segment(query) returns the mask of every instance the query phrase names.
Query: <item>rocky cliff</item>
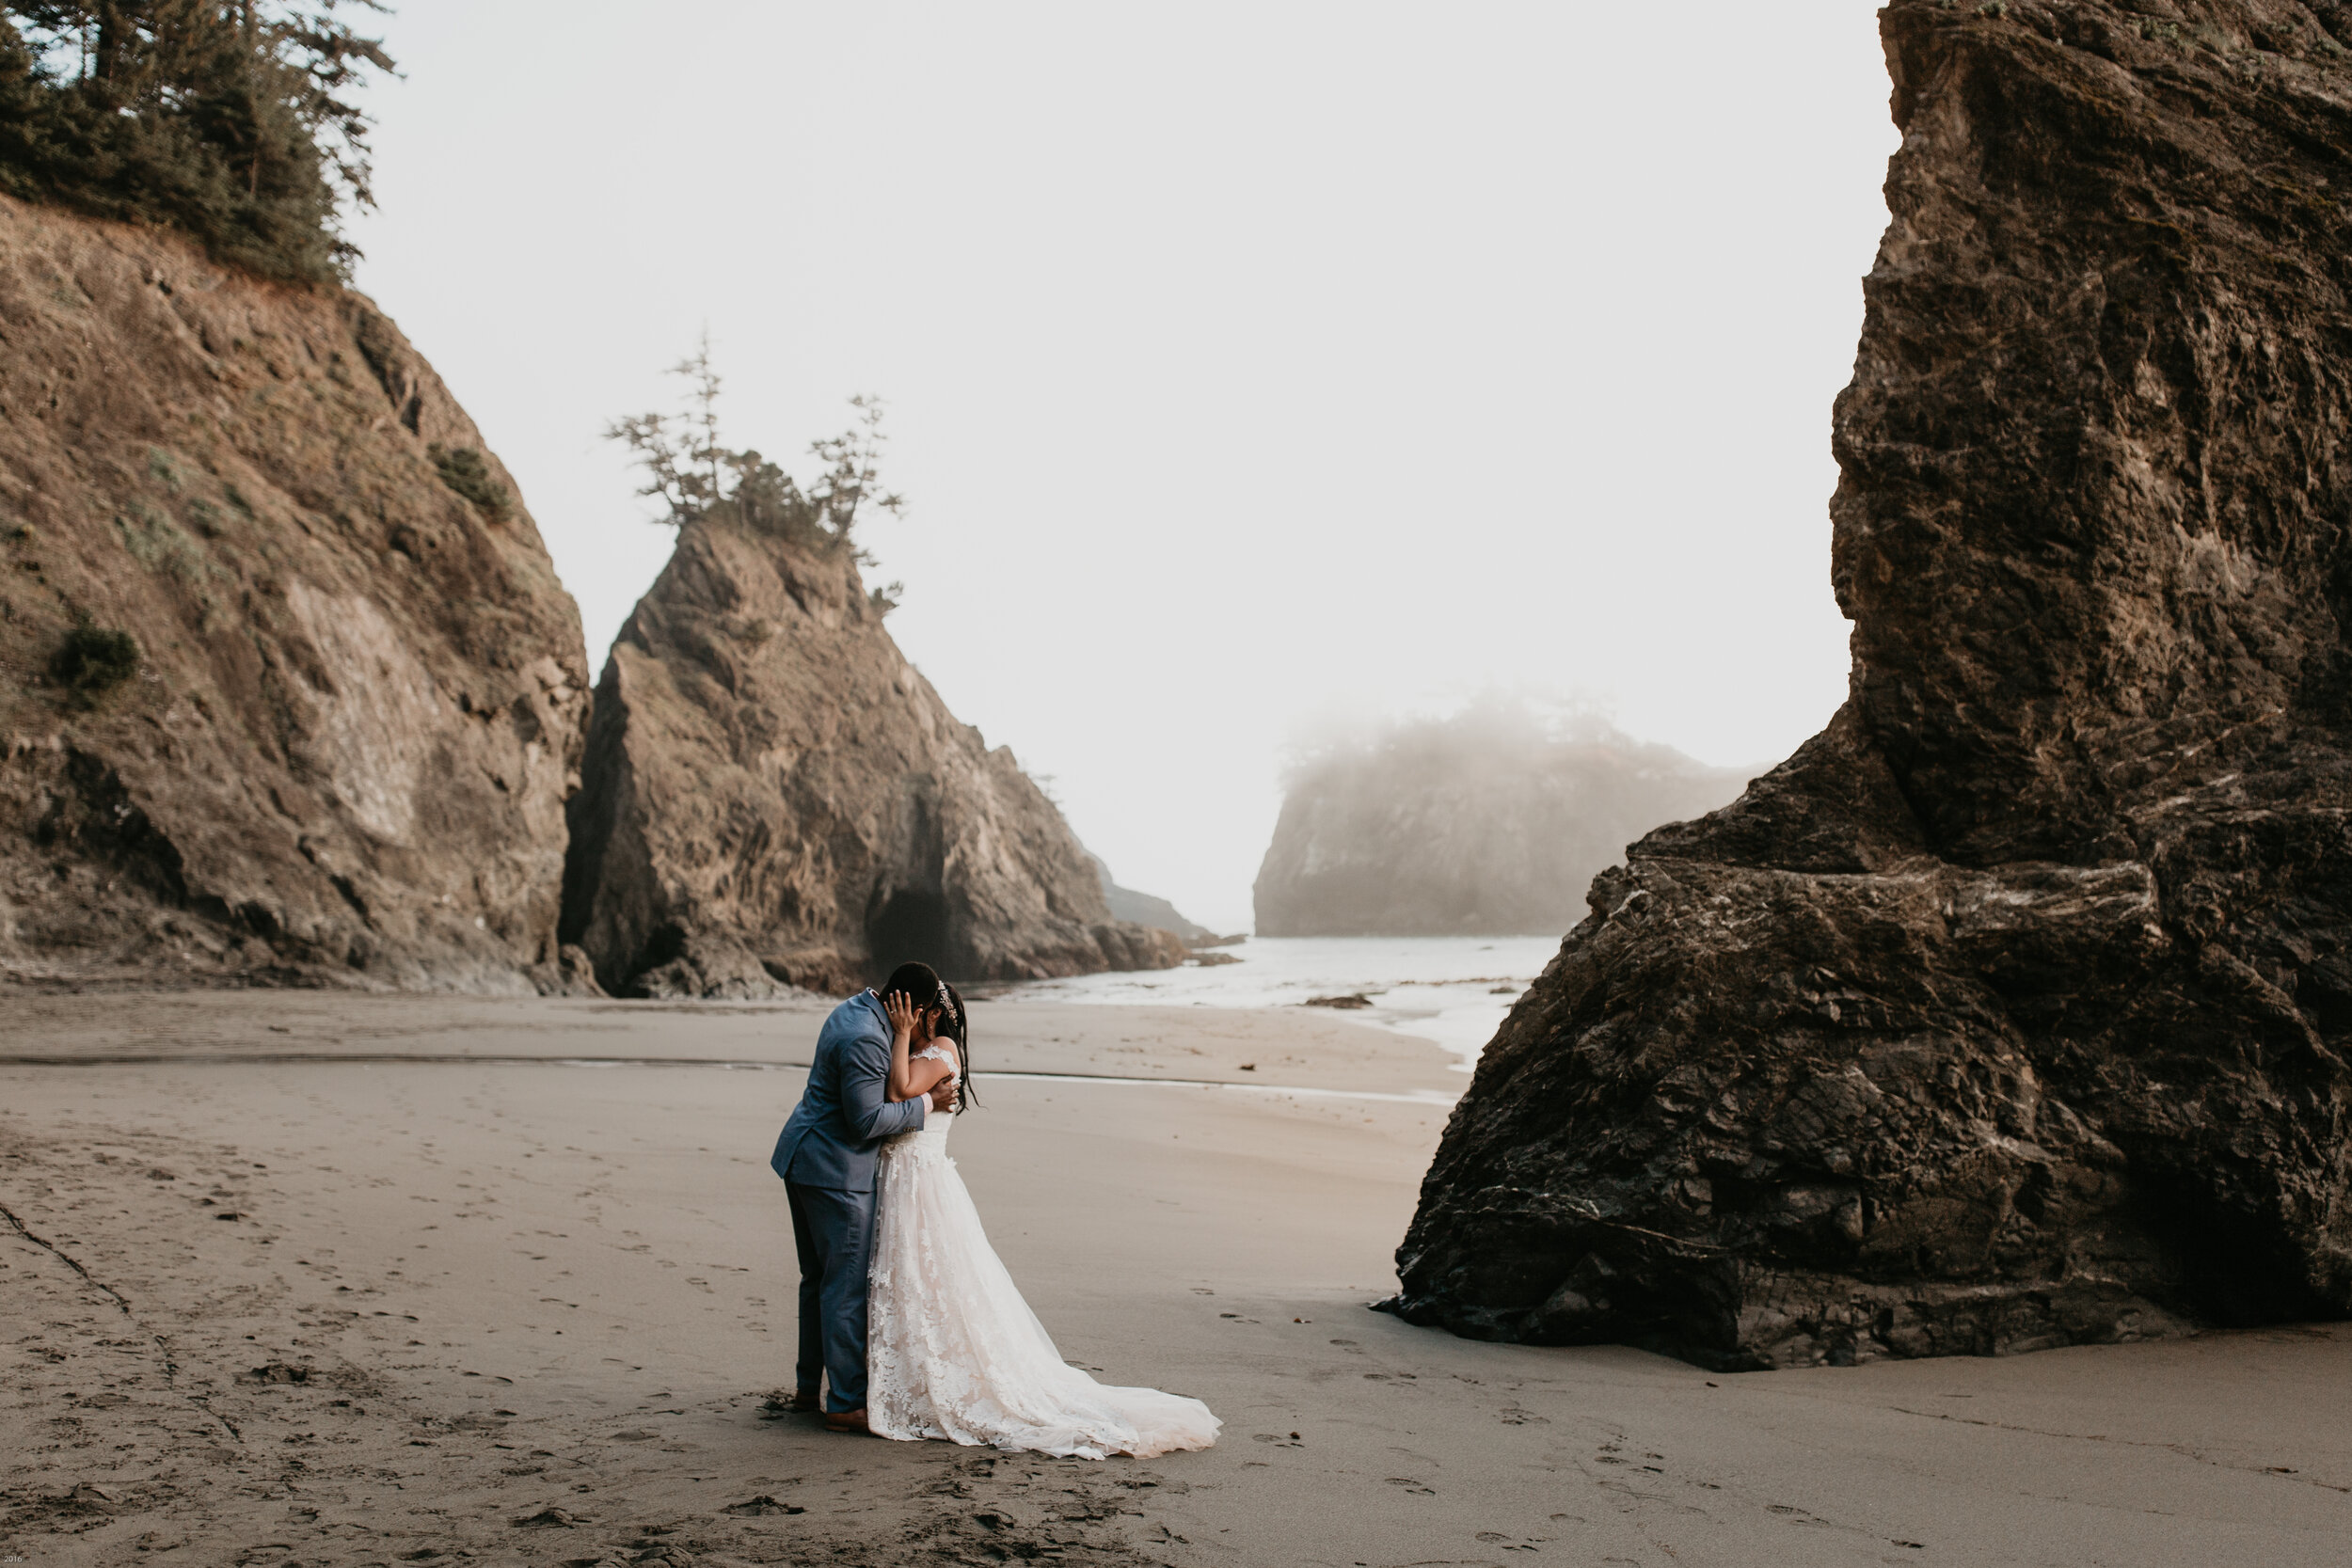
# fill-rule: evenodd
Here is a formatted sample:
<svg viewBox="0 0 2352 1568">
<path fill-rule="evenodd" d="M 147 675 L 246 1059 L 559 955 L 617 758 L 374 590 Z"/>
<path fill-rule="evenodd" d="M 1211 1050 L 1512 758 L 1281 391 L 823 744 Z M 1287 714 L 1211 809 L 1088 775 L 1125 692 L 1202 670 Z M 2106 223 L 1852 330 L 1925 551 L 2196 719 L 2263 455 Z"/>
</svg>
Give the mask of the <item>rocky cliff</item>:
<svg viewBox="0 0 2352 1568">
<path fill-rule="evenodd" d="M 1170 900 L 1119 884 L 1106 863 L 1089 851 L 1088 855 L 1095 870 L 1112 918 L 1170 932 L 1186 944 L 1219 944 L 1224 941 L 1218 934 L 1183 915 Z"/>
<path fill-rule="evenodd" d="M 343 290 L 262 283 L 211 263 L 185 239 L 0 200 L 0 974 L 22 979 L 258 980 L 514 990 L 564 985 L 556 942 L 565 795 L 578 760 L 588 695 L 578 617 L 510 481 L 431 369 L 367 299 Z"/>
<path fill-rule="evenodd" d="M 1091 860 L 1008 748 L 989 749 L 898 652 L 846 553 L 711 518 L 685 525 L 671 562 L 624 626 L 596 692 L 580 794 L 572 801 L 563 932 L 584 947 L 605 987 L 642 995 L 748 996 L 789 986 L 844 991 L 911 958 L 960 978 L 1023 978 L 1177 964 L 1184 950 L 1174 936 L 1112 918 Z"/>
<path fill-rule="evenodd" d="M 1739 792 L 1744 774 L 1700 765 L 1667 747 L 1637 742 L 1603 725 L 1585 723 L 1561 733 L 1520 712 L 1474 710 L 1450 720 L 1401 724 L 1370 740 L 1328 750 L 1295 772 L 1253 890 L 1256 930 L 1265 936 L 1513 934 L 1557 931 L 1574 923 L 1593 877 L 1621 858 L 1628 843 L 1660 824 L 1723 805 Z"/>
<path fill-rule="evenodd" d="M 1871 275 L 1854 379 L 1836 406 L 1833 579 L 1854 633 L 1851 697 L 1826 730 L 1723 812 L 1652 834 L 1591 891 L 1590 912 L 1497 1035 L 1448 1128 L 1400 1256 L 1405 1315 L 1477 1336 L 1552 1342 L 1625 1338 L 1728 1368 L 2027 1348 L 2352 1310 L 2345 1052 L 2352 1047 L 2352 7 L 2255 0 L 1965 4 L 1899 0 L 1881 14 L 1902 142 L 1885 185 L 1893 219 Z"/>
</svg>

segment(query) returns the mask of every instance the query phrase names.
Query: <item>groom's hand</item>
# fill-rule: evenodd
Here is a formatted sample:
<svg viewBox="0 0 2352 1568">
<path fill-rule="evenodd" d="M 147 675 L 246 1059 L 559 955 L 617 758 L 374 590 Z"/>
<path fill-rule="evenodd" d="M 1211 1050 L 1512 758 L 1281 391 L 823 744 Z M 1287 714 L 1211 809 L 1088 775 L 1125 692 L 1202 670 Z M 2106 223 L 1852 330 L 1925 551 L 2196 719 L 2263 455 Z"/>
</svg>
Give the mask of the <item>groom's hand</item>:
<svg viewBox="0 0 2352 1568">
<path fill-rule="evenodd" d="M 957 1101 L 957 1085 L 954 1078 L 945 1078 L 929 1094 L 930 1108 L 933 1111 L 943 1114 L 953 1113 Z"/>
</svg>

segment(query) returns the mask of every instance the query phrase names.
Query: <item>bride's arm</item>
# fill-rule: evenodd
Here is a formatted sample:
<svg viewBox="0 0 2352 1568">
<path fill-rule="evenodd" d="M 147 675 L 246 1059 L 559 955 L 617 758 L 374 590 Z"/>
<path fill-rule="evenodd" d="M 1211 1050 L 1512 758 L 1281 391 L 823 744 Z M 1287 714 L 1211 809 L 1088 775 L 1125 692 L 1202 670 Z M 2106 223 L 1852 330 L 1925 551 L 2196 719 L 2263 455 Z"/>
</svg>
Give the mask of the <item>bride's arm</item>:
<svg viewBox="0 0 2352 1568">
<path fill-rule="evenodd" d="M 906 1076 L 906 1086 L 903 1093 L 898 1087 L 895 1069 L 890 1099 L 894 1101 L 919 1099 L 929 1095 L 935 1086 L 950 1074 L 951 1069 L 947 1064 L 932 1059 L 913 1061 Z"/>
<path fill-rule="evenodd" d="M 906 1087 L 910 1075 L 911 1040 L 914 1025 L 914 1009 L 911 996 L 901 991 L 892 991 L 883 996 L 883 1008 L 893 1030 L 890 1062 L 886 1085 L 886 1094 L 889 1101 L 896 1102 L 912 1098 Z"/>
<path fill-rule="evenodd" d="M 933 1059 L 913 1060 L 911 1046 L 917 1013 L 911 997 L 904 992 L 894 992 L 884 998 L 884 1008 L 893 1026 L 891 1062 L 886 1089 L 887 1097 L 893 1103 L 925 1097 L 951 1071 L 950 1065 Z"/>
</svg>

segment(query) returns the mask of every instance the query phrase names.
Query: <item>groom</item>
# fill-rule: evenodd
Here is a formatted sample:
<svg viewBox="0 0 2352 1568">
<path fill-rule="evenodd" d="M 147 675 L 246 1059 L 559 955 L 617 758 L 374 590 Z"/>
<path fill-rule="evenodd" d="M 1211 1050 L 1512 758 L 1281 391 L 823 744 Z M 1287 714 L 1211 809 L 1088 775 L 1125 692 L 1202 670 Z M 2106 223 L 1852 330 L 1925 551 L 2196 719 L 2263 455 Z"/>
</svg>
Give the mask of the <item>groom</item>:
<svg viewBox="0 0 2352 1568">
<path fill-rule="evenodd" d="M 936 1014 L 942 983 L 928 965 L 908 962 L 896 969 L 880 992 L 865 990 L 837 1006 L 823 1025 L 802 1098 L 783 1129 L 771 1165 L 786 1182 L 800 1264 L 799 1344 L 794 1411 L 817 1411 L 820 1372 L 830 1384 L 824 1406 L 828 1430 L 866 1433 L 867 1272 L 874 1227 L 876 1153 L 883 1140 L 923 1127 L 927 1106 L 944 1114 L 955 1108 L 954 1080 L 945 1081 L 926 1098 L 893 1103 L 885 1097 L 894 1039 L 882 997 L 905 991 L 922 1014 Z"/>
</svg>

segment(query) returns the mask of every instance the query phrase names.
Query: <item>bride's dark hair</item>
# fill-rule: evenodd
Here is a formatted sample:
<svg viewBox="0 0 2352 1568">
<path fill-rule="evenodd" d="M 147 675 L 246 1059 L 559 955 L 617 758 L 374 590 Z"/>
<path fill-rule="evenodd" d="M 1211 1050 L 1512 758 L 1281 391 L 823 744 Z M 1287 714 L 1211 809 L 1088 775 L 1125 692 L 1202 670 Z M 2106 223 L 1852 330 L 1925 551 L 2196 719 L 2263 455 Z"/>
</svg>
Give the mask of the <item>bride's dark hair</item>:
<svg viewBox="0 0 2352 1568">
<path fill-rule="evenodd" d="M 968 1017 L 963 1000 L 953 985 L 941 981 L 939 990 L 950 1005 L 943 1010 L 942 1033 L 954 1041 L 959 1060 L 960 1086 L 956 1115 L 978 1102 L 973 1089 L 968 1050 Z"/>
</svg>

